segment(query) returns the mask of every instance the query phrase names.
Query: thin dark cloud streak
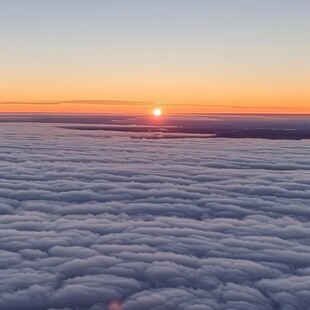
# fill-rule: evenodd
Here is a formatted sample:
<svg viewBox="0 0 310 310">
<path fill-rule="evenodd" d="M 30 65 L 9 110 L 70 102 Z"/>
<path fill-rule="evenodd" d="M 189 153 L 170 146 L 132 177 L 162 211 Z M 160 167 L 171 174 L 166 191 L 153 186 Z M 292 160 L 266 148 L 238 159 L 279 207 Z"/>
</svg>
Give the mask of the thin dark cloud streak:
<svg viewBox="0 0 310 310">
<path fill-rule="evenodd" d="M 61 105 L 70 104 L 85 105 L 89 104 L 90 105 L 135 105 L 142 105 L 151 104 L 151 102 L 144 102 L 128 101 L 108 100 L 70 100 L 68 101 L 50 101 L 30 102 L 26 102 L 18 101 L 14 102 L 14 101 L 10 102 L 10 101 L 6 102 L 2 101 L 0 104 L 7 105 L 13 104 L 16 105 Z"/>
<path fill-rule="evenodd" d="M 181 108 L 188 107 L 222 108 L 241 109 L 251 110 L 255 111 L 263 108 L 260 106 L 248 106 L 229 104 L 224 104 L 192 103 L 187 104 L 183 103 L 172 103 L 152 101 L 133 101 L 111 100 L 98 100 L 83 100 L 47 101 L 33 102 L 29 101 L 25 102 L 21 101 L 1 101 L 0 105 L 40 105 L 44 106 L 53 105 L 63 105 L 70 104 L 83 105 L 122 106 L 144 106 L 148 105 L 151 106 L 174 107 L 172 108 L 179 107 Z M 264 110 L 272 110 L 272 111 L 276 109 L 280 111 L 283 110 L 289 110 L 296 111 L 296 107 L 287 107 L 269 106 L 267 107 L 263 107 Z"/>
</svg>

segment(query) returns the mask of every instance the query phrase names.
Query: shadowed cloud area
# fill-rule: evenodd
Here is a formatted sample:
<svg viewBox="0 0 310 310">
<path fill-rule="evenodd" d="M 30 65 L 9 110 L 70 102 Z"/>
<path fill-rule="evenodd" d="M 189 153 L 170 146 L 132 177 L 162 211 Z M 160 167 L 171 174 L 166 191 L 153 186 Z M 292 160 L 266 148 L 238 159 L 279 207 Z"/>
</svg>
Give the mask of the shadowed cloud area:
<svg viewBox="0 0 310 310">
<path fill-rule="evenodd" d="M 304 310 L 310 305 L 310 144 L 309 140 L 295 141 L 248 139 L 131 139 L 131 133 L 71 130 L 60 128 L 59 124 L 17 123 L 0 123 L 0 309 L 25 310 L 47 309 L 134 310 L 237 310 L 259 309 Z"/>
</svg>

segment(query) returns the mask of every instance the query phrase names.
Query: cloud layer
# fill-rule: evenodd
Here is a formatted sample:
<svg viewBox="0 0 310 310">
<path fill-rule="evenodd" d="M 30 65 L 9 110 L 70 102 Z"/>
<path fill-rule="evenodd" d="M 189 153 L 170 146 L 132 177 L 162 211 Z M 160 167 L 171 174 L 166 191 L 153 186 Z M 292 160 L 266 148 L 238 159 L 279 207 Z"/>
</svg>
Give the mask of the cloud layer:
<svg viewBox="0 0 310 310">
<path fill-rule="evenodd" d="M 174 309 L 191 310 L 306 309 L 310 303 L 310 141 L 288 141 L 209 139 L 187 139 L 151 140 L 131 139 L 124 133 L 115 133 L 71 131 L 42 124 L 11 124 L 0 124 L 0 309 L 37 309 L 146 310 Z"/>
</svg>

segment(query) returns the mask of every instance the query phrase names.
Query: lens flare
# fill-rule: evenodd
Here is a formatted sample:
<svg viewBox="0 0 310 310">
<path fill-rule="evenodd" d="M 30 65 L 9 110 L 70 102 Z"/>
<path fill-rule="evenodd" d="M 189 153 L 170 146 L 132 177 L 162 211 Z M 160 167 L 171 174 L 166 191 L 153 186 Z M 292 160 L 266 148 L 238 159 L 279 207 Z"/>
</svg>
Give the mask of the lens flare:
<svg viewBox="0 0 310 310">
<path fill-rule="evenodd" d="M 113 301 L 109 304 L 109 308 L 107 309 L 112 310 L 122 310 L 122 306 L 121 302 L 117 301 Z"/>
</svg>

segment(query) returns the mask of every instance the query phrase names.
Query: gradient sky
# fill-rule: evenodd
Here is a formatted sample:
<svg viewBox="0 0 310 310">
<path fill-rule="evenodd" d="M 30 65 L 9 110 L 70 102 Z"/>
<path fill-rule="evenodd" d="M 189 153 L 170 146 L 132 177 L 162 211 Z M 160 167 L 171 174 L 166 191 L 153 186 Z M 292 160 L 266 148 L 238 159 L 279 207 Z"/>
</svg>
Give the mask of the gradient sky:
<svg viewBox="0 0 310 310">
<path fill-rule="evenodd" d="M 0 103 L 0 111 L 99 112 L 147 113 L 151 107 L 160 104 L 167 113 L 208 112 L 261 113 L 310 113 L 310 0 L 109 0 L 0 0 Z M 87 100 L 101 100 L 91 103 Z"/>
</svg>

